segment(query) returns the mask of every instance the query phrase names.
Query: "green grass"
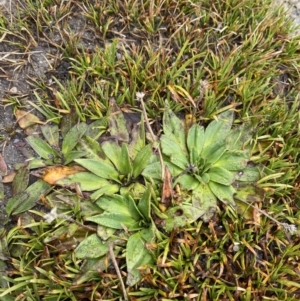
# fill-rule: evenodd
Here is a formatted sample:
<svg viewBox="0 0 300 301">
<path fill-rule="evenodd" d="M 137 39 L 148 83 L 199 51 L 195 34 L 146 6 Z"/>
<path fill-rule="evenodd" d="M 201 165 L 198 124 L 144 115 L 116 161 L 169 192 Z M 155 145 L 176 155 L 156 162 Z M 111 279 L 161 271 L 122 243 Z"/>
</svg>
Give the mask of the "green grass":
<svg viewBox="0 0 300 301">
<path fill-rule="evenodd" d="M 134 286 L 125 288 L 130 300 L 278 300 L 295 301 L 300 299 L 299 258 L 299 231 L 292 236 L 280 223 L 294 224 L 299 227 L 300 186 L 300 152 L 299 49 L 299 37 L 292 37 L 293 26 L 281 9 L 276 9 L 267 1 L 256 0 L 178 1 L 173 0 L 125 1 L 82 1 L 26 0 L 17 2 L 14 14 L 0 12 L 0 40 L 14 52 L 23 53 L 22 59 L 13 55 L 3 58 L 4 67 L 11 66 L 16 73 L 30 68 L 32 52 L 37 45 L 45 47 L 51 71 L 40 77 L 28 77 L 27 81 L 31 88 L 31 95 L 7 96 L 3 105 L 11 105 L 15 108 L 35 108 L 49 124 L 57 124 L 63 133 L 79 121 L 89 123 L 101 119 L 100 124 L 95 127 L 103 132 L 107 131 L 106 122 L 110 117 L 110 99 L 114 98 L 123 112 L 141 112 L 142 108 L 136 98 L 136 92 L 143 92 L 148 119 L 156 134 L 160 136 L 162 115 L 168 106 L 180 115 L 205 125 L 219 113 L 230 108 L 235 110 L 235 124 L 251 124 L 250 143 L 252 161 L 261 166 L 261 177 L 257 185 L 265 190 L 264 201 L 253 205 L 279 221 L 275 222 L 251 206 L 243 213 L 219 203 L 218 212 L 209 223 L 198 221 L 182 229 L 177 229 L 167 233 L 162 230 L 154 243 L 148 246 L 156 262 L 142 270 L 143 280 Z M 34 210 L 11 222 L 11 229 L 1 236 L 0 255 L 9 258 L 1 268 L 0 300 L 120 300 L 123 296 L 121 284 L 108 254 L 103 260 L 86 263 L 74 255 L 74 248 L 90 232 L 61 217 L 51 225 L 42 220 L 43 213 Z M 63 211 L 79 223 L 86 223 L 78 203 L 86 198 L 78 191 L 55 189 L 58 194 L 74 200 L 73 207 L 60 200 Z M 126 263 L 124 246 L 120 245 L 115 254 L 122 277 L 126 278 Z M 41 207 L 46 213 L 58 201 L 46 195 Z M 156 197 L 160 199 L 160 190 L 156 187 Z M 65 61 L 69 67 L 58 69 Z"/>
</svg>

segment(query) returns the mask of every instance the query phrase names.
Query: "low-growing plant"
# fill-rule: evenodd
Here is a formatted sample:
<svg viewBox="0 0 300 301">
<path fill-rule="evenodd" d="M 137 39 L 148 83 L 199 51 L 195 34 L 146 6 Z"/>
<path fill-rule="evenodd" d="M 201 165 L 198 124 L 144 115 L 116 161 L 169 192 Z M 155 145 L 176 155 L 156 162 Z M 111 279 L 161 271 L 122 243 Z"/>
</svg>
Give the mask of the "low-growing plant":
<svg viewBox="0 0 300 301">
<path fill-rule="evenodd" d="M 250 161 L 250 153 L 247 149 L 245 144 L 249 136 L 250 129 L 243 125 L 232 129 L 234 115 L 234 111 L 226 111 L 216 116 L 216 120 L 213 121 L 205 128 L 196 123 L 189 128 L 185 127 L 182 122 L 171 110 L 167 110 L 164 115 L 163 122 L 163 134 L 160 139 L 161 146 L 164 162 L 169 169 L 173 178 L 172 187 L 179 185 L 182 192 L 184 201 L 178 206 L 173 206 L 165 213 L 169 215 L 169 228 L 173 228 L 177 223 L 177 226 L 183 226 L 187 221 L 191 222 L 201 217 L 203 220 L 208 221 L 212 216 L 219 200 L 227 204 L 236 207 L 234 196 L 239 187 L 243 186 L 244 193 L 246 191 L 245 184 L 249 185 L 249 195 L 251 183 L 253 183 L 259 178 L 259 169 L 254 163 Z M 153 158 L 142 174 L 146 177 L 159 179 L 161 171 L 160 163 L 157 158 Z M 243 195 L 247 200 L 247 192 Z"/>
</svg>

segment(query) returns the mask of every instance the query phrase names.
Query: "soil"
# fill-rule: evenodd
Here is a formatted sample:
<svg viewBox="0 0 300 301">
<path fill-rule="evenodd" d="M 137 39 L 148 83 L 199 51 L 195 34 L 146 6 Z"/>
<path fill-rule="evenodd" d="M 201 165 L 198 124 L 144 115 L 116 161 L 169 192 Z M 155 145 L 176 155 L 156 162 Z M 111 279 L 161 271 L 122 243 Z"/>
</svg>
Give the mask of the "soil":
<svg viewBox="0 0 300 301">
<path fill-rule="evenodd" d="M 33 46 L 22 52 L 20 49 L 9 42 L 0 42 L 0 148 L 1 154 L 7 166 L 7 174 L 11 173 L 15 168 L 18 163 L 24 163 L 27 159 L 33 155 L 31 150 L 26 141 L 26 134 L 19 127 L 13 111 L 13 101 L 18 101 L 21 105 L 22 109 L 32 110 L 27 101 L 35 101 L 33 92 L 35 88 L 32 83 L 46 81 L 50 86 L 53 75 L 60 80 L 67 79 L 68 75 L 69 61 L 64 60 L 62 51 L 50 44 L 63 45 L 63 38 L 61 35 L 54 33 L 49 41 L 37 36 L 33 36 L 34 40 Z M 86 27 L 86 21 L 81 14 L 74 14 L 68 21 L 71 30 L 75 32 L 81 32 L 81 47 L 87 48 L 94 47 L 89 41 L 92 41 L 92 32 L 82 30 Z M 0 228 L 6 219 L 5 208 L 6 201 L 12 196 L 12 184 L 4 184 L 4 198 L 0 195 Z M 22 6 L 22 0 L 18 1 L 14 0 L 0 0 L 0 6 L 1 12 L 6 12 L 13 17 L 17 11 L 17 7 Z M 14 36 L 11 36 L 11 42 L 14 42 Z M 0 179 L 5 175 L 0 173 Z M 0 186 L 0 192 L 3 187 Z"/>
</svg>

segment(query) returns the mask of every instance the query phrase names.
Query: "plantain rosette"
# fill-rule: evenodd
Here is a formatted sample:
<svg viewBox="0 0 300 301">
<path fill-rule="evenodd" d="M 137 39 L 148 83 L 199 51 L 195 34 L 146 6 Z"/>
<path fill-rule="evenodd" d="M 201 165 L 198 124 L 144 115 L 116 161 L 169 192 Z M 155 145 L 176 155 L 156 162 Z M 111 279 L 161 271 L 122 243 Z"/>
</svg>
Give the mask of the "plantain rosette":
<svg viewBox="0 0 300 301">
<path fill-rule="evenodd" d="M 251 137 L 245 126 L 237 127 L 232 129 L 234 115 L 233 111 L 227 111 L 220 114 L 205 128 L 199 124 L 195 124 L 186 131 L 180 119 L 170 110 L 165 112 L 163 120 L 163 134 L 160 141 L 164 162 L 168 167 L 172 175 L 173 181 L 173 187 L 179 183 L 181 191 L 187 191 L 190 193 L 185 193 L 185 201 L 178 207 L 173 207 L 168 210 L 169 218 L 167 221 L 167 228 L 171 229 L 178 226 L 182 226 L 188 222 L 194 221 L 200 217 L 206 222 L 210 219 L 217 206 L 217 199 L 232 206 L 236 206 L 234 196 L 239 186 L 245 186 L 241 182 L 252 183 L 258 179 L 259 173 L 258 169 L 250 161 L 250 156 L 249 151 L 243 149 L 244 142 Z M 155 178 L 155 171 L 159 172 L 158 163 L 153 158 L 151 163 L 144 172 L 144 176 L 151 176 Z"/>
</svg>

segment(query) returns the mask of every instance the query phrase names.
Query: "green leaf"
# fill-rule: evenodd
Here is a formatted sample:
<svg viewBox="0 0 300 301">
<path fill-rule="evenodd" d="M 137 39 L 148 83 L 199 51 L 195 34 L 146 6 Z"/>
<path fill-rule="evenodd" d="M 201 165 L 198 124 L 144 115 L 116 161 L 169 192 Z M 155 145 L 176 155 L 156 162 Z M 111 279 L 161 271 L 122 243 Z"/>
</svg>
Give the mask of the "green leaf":
<svg viewBox="0 0 300 301">
<path fill-rule="evenodd" d="M 149 228 L 144 228 L 139 231 L 140 234 L 142 239 L 149 243 L 151 243 L 155 237 L 155 230 L 152 224 Z"/>
<path fill-rule="evenodd" d="M 166 224 L 165 228 L 168 232 L 173 230 L 176 229 L 183 228 L 188 223 L 192 221 L 192 216 L 190 210 L 184 209 L 183 209 L 182 205 L 180 206 L 172 207 L 165 212 L 165 213 L 168 217 L 166 220 Z M 190 207 L 192 207 L 191 204 Z"/>
<path fill-rule="evenodd" d="M 51 125 L 47 124 L 39 127 L 41 128 L 44 137 L 47 141 L 52 147 L 59 147 L 59 129 L 57 125 Z"/>
<path fill-rule="evenodd" d="M 250 140 L 252 136 L 255 131 L 251 124 L 243 123 L 242 125 L 235 127 L 230 131 L 230 135 L 228 135 L 226 140 L 228 145 L 231 149 L 235 149 L 239 150 L 243 148 L 244 147 L 246 142 Z"/>
<path fill-rule="evenodd" d="M 225 142 L 221 143 L 217 145 L 218 146 L 214 149 L 211 149 L 211 153 L 206 158 L 206 163 L 208 163 L 214 165 L 216 161 L 218 161 L 227 150 L 227 145 L 226 147 Z"/>
<path fill-rule="evenodd" d="M 79 226 L 75 224 L 65 224 L 67 225 L 63 225 L 58 228 L 52 229 L 52 231 L 43 239 L 43 243 L 45 243 L 47 244 L 61 238 L 62 237 L 72 237 L 72 235 L 74 235 L 76 231 L 78 231 Z"/>
<path fill-rule="evenodd" d="M 11 214 L 15 215 L 30 209 L 35 206 L 37 201 L 39 200 L 41 196 L 47 194 L 52 187 L 51 185 L 41 180 L 38 180 L 30 186 L 22 193 L 9 199 L 6 205 L 6 211 L 8 215 L 12 215 Z"/>
<path fill-rule="evenodd" d="M 143 116 L 142 114 L 141 122 L 138 124 L 135 123 L 131 131 L 131 139 L 130 143 L 128 147 L 130 156 L 132 159 L 136 157 L 138 153 L 142 150 L 145 145 L 145 128 L 144 123 Z"/>
<path fill-rule="evenodd" d="M 208 160 L 212 162 L 217 161 L 220 157 L 226 150 L 226 147 L 224 150 L 225 143 L 226 145 L 225 139 L 221 138 L 220 139 L 213 141 L 212 142 L 212 143 L 208 145 L 204 145 L 201 155 L 202 158 Z"/>
<path fill-rule="evenodd" d="M 196 153 L 192 163 L 195 163 L 198 158 L 201 154 L 204 144 L 204 129 L 203 127 L 196 124 L 190 128 L 190 129 L 188 133 L 187 140 L 187 146 L 189 150 L 190 153 L 194 151 Z"/>
<path fill-rule="evenodd" d="M 84 135 L 94 141 L 98 139 L 101 135 L 105 133 L 107 129 L 107 122 L 106 118 L 101 118 L 89 124 L 87 129 Z"/>
<path fill-rule="evenodd" d="M 120 214 L 124 216 L 130 217 L 137 221 L 141 220 L 142 216 L 134 200 L 133 200 L 131 196 L 124 197 L 119 195 L 116 195 L 112 196 L 106 196 L 102 197 L 96 201 L 96 204 L 102 209 L 106 212 L 111 213 L 116 213 Z"/>
<path fill-rule="evenodd" d="M 128 195 L 132 196 L 135 200 L 138 199 L 140 199 L 145 190 L 145 186 L 142 184 L 138 182 L 134 182 L 130 184 L 131 185 L 121 187 L 120 190 L 120 195 L 124 196 L 128 196 Z"/>
<path fill-rule="evenodd" d="M 105 179 L 94 174 L 89 172 L 78 172 L 78 173 L 70 175 L 58 181 L 56 181 L 56 184 L 64 187 L 68 187 L 73 185 L 76 184 L 74 183 L 79 184 L 81 190 L 84 191 L 91 191 L 95 190 L 111 185 L 111 183 Z"/>
<path fill-rule="evenodd" d="M 121 147 L 119 146 L 117 142 L 113 141 L 106 141 L 102 143 L 102 149 L 106 156 L 114 165 L 116 169 L 120 171 L 120 167 L 122 159 L 121 151 Z"/>
<path fill-rule="evenodd" d="M 172 164 L 173 164 L 181 170 L 179 171 L 178 172 L 178 173 L 182 172 L 184 170 L 189 166 L 189 162 L 186 156 L 181 154 L 172 154 L 169 159 Z M 178 175 L 176 174 L 174 173 L 174 175 Z"/>
<path fill-rule="evenodd" d="M 27 188 L 29 181 L 29 164 L 27 163 L 19 168 L 17 171 L 15 176 L 13 180 L 12 186 L 13 196 L 17 195 L 21 193 Z"/>
<path fill-rule="evenodd" d="M 119 213 L 127 216 L 131 216 L 131 213 L 129 207 L 129 199 L 125 197 L 118 195 L 115 195 L 111 196 L 104 196 L 100 198 L 96 201 L 96 204 L 102 209 L 107 212 L 114 213 Z"/>
<path fill-rule="evenodd" d="M 192 202 L 193 206 L 199 210 L 198 212 L 199 216 L 203 221 L 207 222 L 211 219 L 213 215 L 216 210 L 217 204 L 217 199 L 215 195 L 213 194 L 208 185 L 199 185 L 193 192 L 192 198 Z"/>
<path fill-rule="evenodd" d="M 75 159 L 74 161 L 93 173 L 98 176 L 106 179 L 110 179 L 115 181 L 119 183 L 121 183 L 119 179 L 119 175 L 116 169 L 110 164 L 106 162 L 106 161 L 99 158 L 98 160 L 84 159 Z"/>
<path fill-rule="evenodd" d="M 134 160 L 132 165 L 133 169 L 133 177 L 136 178 L 140 175 L 147 165 L 148 164 L 151 157 L 152 153 L 151 145 L 147 145 L 141 149 L 137 154 Z"/>
<path fill-rule="evenodd" d="M 239 172 L 238 172 L 236 176 L 236 180 L 243 182 L 254 182 L 258 180 L 260 176 L 260 171 L 258 167 L 257 166 L 253 166 L 249 165 L 247 166 Z"/>
<path fill-rule="evenodd" d="M 180 184 L 182 189 L 188 190 L 192 190 L 197 188 L 199 185 L 199 181 L 193 176 L 188 174 L 184 174 L 184 175 L 178 177 L 177 183 L 179 183 Z"/>
<path fill-rule="evenodd" d="M 105 243 L 103 243 L 97 234 L 92 234 L 86 238 L 79 244 L 75 250 L 75 254 L 77 258 L 81 259 L 90 258 L 98 258 L 104 255 L 108 252 L 108 245 Z"/>
<path fill-rule="evenodd" d="M 89 217 L 86 218 L 87 221 L 90 221 L 103 226 L 108 227 L 115 229 L 123 229 L 125 225 L 129 230 L 131 229 L 135 229 L 138 227 L 139 223 L 131 217 L 123 214 L 117 213 L 110 213 L 106 212 L 102 214 Z"/>
<path fill-rule="evenodd" d="M 148 186 L 141 198 L 137 206 L 139 210 L 142 214 L 145 219 L 145 220 L 150 221 L 151 219 L 150 211 L 151 207 L 151 191 L 149 186 Z"/>
<path fill-rule="evenodd" d="M 77 114 L 75 109 L 73 107 L 71 111 L 71 112 L 62 116 L 60 124 L 61 134 L 63 138 L 65 137 L 72 127 L 73 127 L 78 123 L 79 119 L 78 114 Z"/>
<path fill-rule="evenodd" d="M 178 143 L 173 139 L 168 136 L 164 135 L 162 135 L 160 139 L 160 141 L 162 149 L 163 154 L 170 156 L 174 154 L 179 154 L 183 156 L 187 156 L 186 152 L 184 152 Z"/>
<path fill-rule="evenodd" d="M 70 163 L 76 159 L 77 159 L 84 156 L 85 154 L 85 152 L 81 151 L 71 151 L 65 155 L 64 160 L 64 164 L 66 165 Z"/>
<path fill-rule="evenodd" d="M 228 111 L 223 113 L 218 116 L 218 120 L 215 120 L 210 123 L 205 130 L 205 134 L 204 137 L 205 141 L 203 150 L 202 155 L 203 158 L 208 158 L 211 153 L 212 153 L 221 146 L 223 145 L 230 131 L 232 125 L 233 119 L 233 111 Z"/>
<path fill-rule="evenodd" d="M 118 158 L 119 162 L 119 170 L 122 175 L 131 175 L 132 171 L 132 168 L 129 154 L 127 145 L 124 143 L 122 144 L 121 153 L 121 157 Z"/>
<path fill-rule="evenodd" d="M 98 225 L 97 228 L 97 234 L 101 239 L 106 241 L 107 240 L 116 232 L 116 229 L 108 228 L 109 227 L 104 227 L 100 225 Z"/>
<path fill-rule="evenodd" d="M 65 156 L 66 155 L 71 151 L 73 150 L 80 140 L 81 138 L 84 134 L 87 129 L 87 125 L 84 123 L 80 123 L 71 128 L 64 138 L 62 144 L 62 152 Z"/>
<path fill-rule="evenodd" d="M 131 217 L 137 221 L 141 220 L 143 217 L 143 216 L 139 210 L 136 203 L 134 199 L 129 195 L 128 197 L 127 195 L 128 203 L 128 208 L 130 212 Z"/>
<path fill-rule="evenodd" d="M 226 204 L 231 204 L 229 205 L 235 206 L 235 203 L 233 197 L 235 190 L 232 186 L 228 186 L 224 185 L 211 181 L 208 184 L 209 187 L 213 193 L 218 199 Z"/>
<path fill-rule="evenodd" d="M 157 161 L 157 157 L 153 155 L 151 156 L 155 158 L 156 159 L 152 161 L 150 157 L 150 162 L 143 171 L 142 174 L 144 177 L 153 180 L 161 180 L 161 166 L 160 162 Z"/>
<path fill-rule="evenodd" d="M 225 185 L 230 185 L 232 184 L 234 180 L 234 176 L 233 173 L 221 167 L 217 167 L 213 166 L 215 167 L 211 167 L 208 173 L 211 181 L 217 182 L 217 183 Z"/>
<path fill-rule="evenodd" d="M 37 137 L 31 136 L 30 136 L 26 139 L 29 144 L 39 156 L 45 159 L 50 159 L 52 160 L 59 157 L 59 153 L 53 149 L 52 148 L 51 146 L 41 139 Z"/>
<path fill-rule="evenodd" d="M 247 151 L 227 151 L 221 156 L 217 162 L 215 162 L 214 166 L 219 167 L 221 167 L 230 171 L 237 171 L 242 170 L 246 167 L 247 163 L 249 160 L 249 155 Z"/>
<path fill-rule="evenodd" d="M 176 142 L 176 144 L 180 147 L 181 151 L 182 152 L 186 154 L 187 153 L 186 144 L 185 130 L 180 119 L 175 115 L 173 111 L 168 109 L 169 110 L 166 110 L 163 116 L 163 126 L 164 136 L 168 137 L 172 140 Z"/>
<path fill-rule="evenodd" d="M 145 247 L 145 244 L 141 234 L 138 232 L 129 237 L 126 248 L 126 262 L 127 270 L 128 274 L 126 283 L 128 286 L 132 286 L 136 284 L 142 277 L 140 272 L 138 268 L 144 265 L 148 265 L 153 263 L 153 258 Z"/>
<path fill-rule="evenodd" d="M 235 195 L 234 196 L 237 205 L 237 209 L 238 213 L 243 215 L 244 217 L 249 219 L 253 218 L 253 208 L 246 204 L 260 203 L 264 201 L 265 191 L 261 188 L 253 184 L 248 184 L 240 183 L 235 187 L 237 191 Z"/>
<path fill-rule="evenodd" d="M 85 152 L 85 157 L 91 159 L 96 160 L 100 159 L 99 158 L 104 160 L 106 158 L 105 154 L 100 145 L 98 142 L 87 136 L 84 136 L 79 142 L 79 149 Z"/>
<path fill-rule="evenodd" d="M 90 196 L 91 200 L 98 200 L 101 196 L 106 195 L 110 196 L 118 192 L 120 188 L 118 184 L 109 184 L 111 185 L 107 185 L 101 188 L 96 191 Z"/>
<path fill-rule="evenodd" d="M 109 128 L 111 136 L 117 139 L 118 141 L 129 142 L 129 134 L 126 125 L 126 121 L 122 112 L 117 105 L 115 100 L 112 97 L 109 102 L 109 115 L 108 113 L 109 119 Z"/>
</svg>

